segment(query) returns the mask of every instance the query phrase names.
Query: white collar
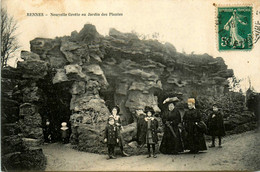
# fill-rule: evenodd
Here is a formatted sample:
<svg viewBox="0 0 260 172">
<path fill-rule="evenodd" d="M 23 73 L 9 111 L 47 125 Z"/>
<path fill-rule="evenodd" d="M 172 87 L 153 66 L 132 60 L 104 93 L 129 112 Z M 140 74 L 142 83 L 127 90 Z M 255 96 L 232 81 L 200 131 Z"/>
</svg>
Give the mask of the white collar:
<svg viewBox="0 0 260 172">
<path fill-rule="evenodd" d="M 145 120 L 148 121 L 149 119 L 154 120 L 154 117 L 145 117 Z"/>
</svg>

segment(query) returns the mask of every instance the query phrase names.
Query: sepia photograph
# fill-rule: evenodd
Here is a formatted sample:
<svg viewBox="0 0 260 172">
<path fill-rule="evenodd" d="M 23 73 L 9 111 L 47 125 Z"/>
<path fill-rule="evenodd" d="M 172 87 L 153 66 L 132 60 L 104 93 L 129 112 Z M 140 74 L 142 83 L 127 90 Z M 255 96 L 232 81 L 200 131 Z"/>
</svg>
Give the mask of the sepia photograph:
<svg viewBox="0 0 260 172">
<path fill-rule="evenodd" d="M 260 0 L 252 0 L 124 0 L 1 0 L 1 171 L 260 171 L 260 17 Z"/>
</svg>

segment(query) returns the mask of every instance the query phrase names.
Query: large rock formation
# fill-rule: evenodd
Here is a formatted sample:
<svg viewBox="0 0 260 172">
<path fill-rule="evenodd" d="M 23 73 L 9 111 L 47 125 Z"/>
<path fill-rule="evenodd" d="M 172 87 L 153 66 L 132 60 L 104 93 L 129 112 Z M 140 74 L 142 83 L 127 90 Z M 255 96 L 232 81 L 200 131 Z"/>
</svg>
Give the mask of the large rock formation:
<svg viewBox="0 0 260 172">
<path fill-rule="evenodd" d="M 80 150 L 103 153 L 106 147 L 102 142 L 104 129 L 110 112 L 108 108 L 118 104 L 126 130 L 123 134 L 127 143 L 131 142 L 130 147 L 135 147 L 135 133 L 136 109 L 142 109 L 148 105 L 153 107 L 155 111 L 159 113 L 165 108 L 162 104 L 163 100 L 169 96 L 176 96 L 181 100 L 178 105 L 182 113 L 185 109 L 187 97 L 196 97 L 199 108 L 205 113 L 210 103 L 219 100 L 229 94 L 229 84 L 227 79 L 233 76 L 233 71 L 227 67 L 221 57 L 214 58 L 207 54 L 199 55 L 178 53 L 173 45 L 169 43 L 162 44 L 156 40 L 141 40 L 133 33 L 122 33 L 114 29 L 110 30 L 109 35 L 104 37 L 97 32 L 95 26 L 87 23 L 80 32 L 73 31 L 70 36 L 58 37 L 54 39 L 36 38 L 30 42 L 31 46 L 31 52 L 22 52 L 23 62 L 19 62 L 13 76 L 19 75 L 23 78 L 14 94 L 19 102 L 14 104 L 20 105 L 20 111 L 25 107 L 34 105 L 39 109 L 35 113 L 27 114 L 21 121 L 22 125 L 34 121 L 34 125 L 27 125 L 21 128 L 25 137 L 32 139 L 41 139 L 40 122 L 44 125 L 46 118 L 50 119 L 53 132 L 53 139 L 59 140 L 60 122 L 67 121 L 71 130 L 70 141 Z M 236 125 L 249 123 L 255 116 L 241 110 L 238 116 L 247 116 L 242 123 L 226 123 L 232 131 Z M 224 119 L 231 119 L 229 113 Z M 30 126 L 30 132 L 25 128 Z"/>
<path fill-rule="evenodd" d="M 2 73 L 1 84 L 2 85 L 1 94 L 2 105 L 1 110 L 1 127 L 2 131 L 1 136 L 1 144 L 2 148 L 1 155 L 1 165 L 3 171 L 14 170 L 44 170 L 46 165 L 46 158 L 39 146 L 43 143 L 42 123 L 40 114 L 36 110 L 36 106 L 30 103 L 23 103 L 23 101 L 32 102 L 40 102 L 34 91 L 38 89 L 30 89 L 30 86 L 23 88 L 25 89 L 18 88 L 19 83 L 25 83 L 28 81 L 23 76 L 27 77 L 29 75 L 24 75 L 16 69 L 11 68 L 7 67 L 7 68 L 2 69 Z M 31 75 L 30 71 L 28 74 Z"/>
</svg>

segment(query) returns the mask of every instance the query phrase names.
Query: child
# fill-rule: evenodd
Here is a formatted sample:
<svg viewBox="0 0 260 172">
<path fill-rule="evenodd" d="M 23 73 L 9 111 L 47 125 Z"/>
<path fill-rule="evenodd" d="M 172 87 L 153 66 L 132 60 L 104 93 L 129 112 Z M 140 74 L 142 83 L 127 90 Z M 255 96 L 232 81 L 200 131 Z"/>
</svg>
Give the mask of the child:
<svg viewBox="0 0 260 172">
<path fill-rule="evenodd" d="M 153 157 L 155 158 L 157 157 L 155 153 L 155 144 L 157 144 L 158 140 L 157 132 L 158 126 L 158 121 L 153 117 L 154 111 L 152 107 L 145 106 L 145 112 L 147 116 L 143 119 L 145 120 L 144 124 L 144 128 L 146 135 L 146 141 L 148 150 L 148 154 L 147 158 L 151 157 L 150 146 L 151 145 L 152 145 L 153 153 Z"/>
<path fill-rule="evenodd" d="M 225 134 L 225 130 L 224 126 L 223 117 L 222 113 L 218 110 L 218 108 L 216 104 L 213 104 L 212 112 L 210 114 L 208 120 L 209 135 L 213 136 L 212 137 L 212 145 L 209 146 L 210 148 L 215 147 L 215 136 L 218 136 L 219 142 L 219 148 L 222 148 L 221 143 L 221 136 L 224 136 Z"/>
<path fill-rule="evenodd" d="M 121 152 L 122 156 L 124 156 L 128 157 L 129 155 L 126 153 L 125 152 L 123 146 L 124 146 L 124 142 L 123 137 L 121 133 L 121 132 L 123 129 L 123 127 L 121 123 L 121 119 L 119 114 L 120 110 L 121 109 L 117 106 L 115 106 L 113 107 L 111 112 L 113 117 L 115 121 L 115 125 L 117 126 L 119 141 L 118 145 L 119 145 Z"/>
<path fill-rule="evenodd" d="M 114 149 L 116 145 L 119 141 L 118 129 L 115 124 L 115 119 L 111 115 L 108 119 L 108 123 L 105 129 L 105 133 L 104 142 L 107 143 L 108 151 L 108 157 L 109 155 L 108 159 L 116 159 L 116 157 L 114 155 Z"/>
<path fill-rule="evenodd" d="M 68 143 L 68 133 L 69 135 L 68 130 L 67 123 L 66 122 L 62 122 L 61 125 L 63 127 L 59 128 L 61 129 L 61 136 L 63 144 Z"/>
</svg>

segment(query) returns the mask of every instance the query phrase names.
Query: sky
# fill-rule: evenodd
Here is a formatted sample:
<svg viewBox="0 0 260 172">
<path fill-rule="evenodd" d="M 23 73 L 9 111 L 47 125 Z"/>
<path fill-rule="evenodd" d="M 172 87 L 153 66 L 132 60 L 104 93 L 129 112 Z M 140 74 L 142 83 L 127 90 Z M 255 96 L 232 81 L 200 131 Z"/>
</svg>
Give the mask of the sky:
<svg viewBox="0 0 260 172">
<path fill-rule="evenodd" d="M 217 2 L 213 0 L 196 0 L 160 0 L 105 0 L 48 0 L 2 0 L 2 6 L 7 9 L 9 14 L 13 16 L 18 22 L 18 29 L 17 31 L 19 43 L 23 47 L 20 49 L 30 51 L 30 46 L 29 41 L 37 37 L 52 38 L 59 36 L 69 35 L 73 30 L 80 31 L 86 23 L 90 23 L 96 26 L 98 32 L 103 35 L 108 35 L 109 29 L 114 28 L 122 32 L 129 32 L 134 31 L 139 34 L 150 35 L 156 32 L 159 33 L 159 41 L 172 43 L 176 48 L 178 52 L 201 54 L 206 53 L 214 57 L 222 57 L 229 68 L 234 70 L 234 74 L 238 79 L 246 79 L 240 83 L 243 90 L 249 87 L 248 77 L 251 81 L 251 84 L 256 91 L 260 92 L 260 40 L 256 43 L 251 51 L 231 51 L 219 52 L 217 46 L 216 17 L 216 6 L 212 5 Z M 235 0 L 218 0 L 217 5 L 227 6 L 246 5 L 253 5 L 253 22 L 260 21 L 260 14 L 256 15 L 257 11 L 260 11 L 260 1 L 256 0 Z M 60 14 L 63 13 L 86 13 L 87 16 L 62 16 L 58 17 L 50 16 L 50 13 Z M 124 16 L 88 16 L 88 13 L 122 13 Z M 44 17 L 27 16 L 27 13 L 44 13 Z M 8 64 L 13 65 L 15 61 L 13 58 Z"/>
</svg>

